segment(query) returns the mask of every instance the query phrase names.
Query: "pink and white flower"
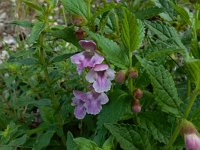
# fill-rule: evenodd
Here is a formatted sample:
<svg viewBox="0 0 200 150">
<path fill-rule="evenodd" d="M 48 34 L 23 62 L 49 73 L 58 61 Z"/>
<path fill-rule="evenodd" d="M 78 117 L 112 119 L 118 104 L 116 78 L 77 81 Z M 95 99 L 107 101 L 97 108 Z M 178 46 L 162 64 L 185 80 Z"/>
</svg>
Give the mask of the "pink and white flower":
<svg viewBox="0 0 200 150">
<path fill-rule="evenodd" d="M 106 92 L 110 90 L 111 88 L 111 82 L 115 77 L 115 71 L 109 68 L 107 64 L 98 64 L 93 68 L 92 68 L 86 76 L 86 80 L 90 83 L 93 83 L 93 87 L 96 92 L 99 93 Z"/>
</svg>

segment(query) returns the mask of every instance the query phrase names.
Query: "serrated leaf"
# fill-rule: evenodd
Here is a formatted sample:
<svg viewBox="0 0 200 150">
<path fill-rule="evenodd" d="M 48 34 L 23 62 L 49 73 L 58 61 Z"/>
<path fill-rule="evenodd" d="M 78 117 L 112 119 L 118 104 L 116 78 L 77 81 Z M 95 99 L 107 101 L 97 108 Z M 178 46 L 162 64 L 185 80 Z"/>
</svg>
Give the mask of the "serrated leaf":
<svg viewBox="0 0 200 150">
<path fill-rule="evenodd" d="M 114 148 L 114 137 L 112 136 L 110 136 L 104 143 L 102 147 L 103 149 L 104 150 L 113 150 Z"/>
<path fill-rule="evenodd" d="M 117 125 L 119 124 L 114 125 L 110 124 L 106 124 L 105 126 L 116 139 L 120 145 L 123 150 L 152 150 L 151 145 L 146 135 L 145 136 L 145 132 L 138 130 L 137 131 L 135 130 L 133 124 L 132 126 L 128 125 Z"/>
<path fill-rule="evenodd" d="M 122 23 L 122 39 L 124 43 L 129 50 L 131 52 L 139 48 L 140 47 L 142 42 L 144 38 L 144 29 L 143 25 L 141 21 L 136 19 L 135 15 L 126 9 L 124 9 L 124 17 Z"/>
<path fill-rule="evenodd" d="M 136 12 L 135 13 L 136 17 L 139 19 L 148 19 L 159 14 L 163 12 L 165 10 L 162 8 L 157 7 L 153 6 L 155 7 L 151 7 L 140 10 Z"/>
<path fill-rule="evenodd" d="M 28 38 L 28 42 L 29 44 L 33 44 L 34 43 L 38 41 L 36 40 L 38 40 L 41 33 L 45 28 L 45 24 L 42 22 L 36 22 L 34 25 L 32 30 L 31 33 L 30 37 Z"/>
<path fill-rule="evenodd" d="M 171 2 L 170 2 L 173 7 L 176 11 L 181 17 L 182 20 L 183 18 L 183 21 L 190 25 L 192 25 L 192 23 L 190 19 L 190 17 L 188 13 L 185 9 L 185 8 L 177 4 L 175 4 Z"/>
<path fill-rule="evenodd" d="M 130 113 L 131 113 L 131 103 L 128 98 L 128 94 L 122 91 L 118 90 L 117 90 L 112 93 L 111 94 L 109 97 L 110 98 L 109 103 L 104 106 L 103 109 L 100 114 L 99 114 L 97 123 L 98 127 L 96 128 L 100 129 L 103 125 L 105 123 L 115 123 L 121 119 L 125 114 Z"/>
<path fill-rule="evenodd" d="M 171 40 L 171 41 L 173 40 L 177 47 L 181 48 L 182 50 L 183 48 L 183 52 L 182 53 L 186 60 L 189 58 L 189 55 L 186 48 L 181 41 L 180 37 L 176 31 L 173 27 L 163 23 L 159 22 L 155 22 L 145 21 L 145 25 L 149 28 L 151 32 L 157 35 L 160 39 L 161 40 L 167 42 L 165 43 L 169 43 L 166 41 Z"/>
<path fill-rule="evenodd" d="M 106 5 L 105 5 L 102 7 L 97 8 L 97 9 L 94 13 L 90 20 L 90 22 L 94 22 L 97 17 L 102 14 L 109 11 L 117 6 L 117 5 L 114 4 L 114 3 L 110 3 Z"/>
<path fill-rule="evenodd" d="M 14 20 L 16 21 L 12 21 L 10 24 L 21 26 L 26 28 L 30 28 L 33 27 L 33 23 L 32 23 L 28 21 L 24 21 Z"/>
<path fill-rule="evenodd" d="M 51 140 L 51 139 L 53 136 L 55 132 L 56 131 L 48 131 L 40 135 L 37 139 L 35 144 L 34 145 L 33 150 L 40 150 L 48 146 Z"/>
<path fill-rule="evenodd" d="M 61 0 L 63 7 L 64 5 L 65 10 L 72 13 L 76 15 L 79 15 L 85 18 L 86 19 L 88 19 L 87 6 L 85 1 L 83 0 Z"/>
<path fill-rule="evenodd" d="M 74 140 L 77 145 L 78 145 L 79 149 L 80 150 L 102 150 L 102 149 L 98 147 L 96 143 L 92 141 L 85 138 L 80 137 L 75 139 Z"/>
<path fill-rule="evenodd" d="M 154 139 L 162 143 L 167 143 L 170 137 L 171 129 L 171 125 L 167 122 L 167 118 L 165 114 L 158 112 L 145 112 L 140 114 L 139 113 L 140 121 L 140 126 L 144 129 L 150 134 L 154 137 Z"/>
<path fill-rule="evenodd" d="M 154 89 L 154 93 L 158 104 L 164 112 L 170 113 L 174 115 L 179 115 L 180 108 L 179 108 L 181 103 L 182 103 L 178 96 L 177 90 L 175 86 L 175 84 L 171 75 L 162 65 L 159 65 L 155 63 L 152 63 L 143 59 L 141 59 L 138 55 L 137 58 L 141 64 L 142 66 L 146 71 L 149 76 L 150 79 Z"/>
<path fill-rule="evenodd" d="M 101 49 L 108 61 L 110 61 L 115 65 L 121 68 L 125 69 L 127 68 L 129 64 L 129 60 L 127 55 L 126 52 L 121 49 L 117 44 L 117 43 L 101 35 L 93 33 L 94 32 L 88 31 L 87 30 L 88 35 L 97 42 L 97 44 Z"/>
<path fill-rule="evenodd" d="M 22 0 L 23 2 L 31 8 L 35 10 L 37 10 L 41 12 L 42 10 L 43 12 L 43 8 L 41 6 L 34 3 L 28 0 Z"/>
</svg>

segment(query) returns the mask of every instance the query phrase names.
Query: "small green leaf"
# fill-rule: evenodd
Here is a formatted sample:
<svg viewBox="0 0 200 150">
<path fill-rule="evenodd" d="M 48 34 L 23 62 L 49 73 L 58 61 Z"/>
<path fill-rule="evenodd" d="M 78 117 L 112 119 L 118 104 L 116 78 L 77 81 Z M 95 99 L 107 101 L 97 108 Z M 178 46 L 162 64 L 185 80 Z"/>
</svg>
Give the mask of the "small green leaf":
<svg viewBox="0 0 200 150">
<path fill-rule="evenodd" d="M 77 145 L 74 141 L 72 133 L 69 131 L 68 130 L 67 137 L 67 144 L 66 142 L 67 149 L 72 150 L 78 150 L 78 146 Z"/>
<path fill-rule="evenodd" d="M 192 23 L 190 19 L 190 17 L 188 13 L 185 9 L 185 8 L 177 4 L 175 4 L 171 2 L 170 2 L 173 7 L 180 16 L 182 20 L 183 18 L 183 21 L 187 23 L 188 25 L 192 25 Z"/>
<path fill-rule="evenodd" d="M 57 56 L 52 58 L 53 59 L 49 61 L 53 63 L 54 63 L 62 61 L 64 61 L 72 56 L 78 52 L 75 53 L 65 54 Z"/>
<path fill-rule="evenodd" d="M 158 103 L 163 111 L 169 113 L 176 115 L 180 115 L 180 104 L 182 103 L 178 96 L 177 90 L 175 86 L 175 84 L 171 75 L 162 65 L 159 65 L 155 63 L 152 63 L 143 59 L 141 59 L 138 55 L 137 58 L 141 64 L 142 66 L 146 71 L 149 76 L 150 79 L 154 89 L 154 95 L 155 93 L 157 103 Z"/>
<path fill-rule="evenodd" d="M 50 30 L 50 35 L 56 38 L 66 40 L 64 41 L 69 42 L 73 44 L 78 47 L 79 47 L 78 41 L 75 35 L 75 29 L 72 27 L 67 27 L 69 28 L 59 29 L 55 29 L 55 28 Z"/>
<path fill-rule="evenodd" d="M 21 136 L 23 137 L 17 138 L 11 141 L 8 145 L 11 146 L 15 146 L 16 147 L 24 144 L 28 138 L 28 136 L 26 135 Z"/>
<path fill-rule="evenodd" d="M 51 140 L 51 139 L 53 136 L 55 132 L 53 131 L 48 131 L 40 135 L 37 139 L 35 144 L 34 145 L 33 150 L 40 150 L 48 146 Z"/>
<path fill-rule="evenodd" d="M 12 21 L 10 24 L 21 26 L 26 28 L 30 28 L 33 27 L 33 23 L 32 23 L 28 21 L 24 21 L 14 20 L 16 21 Z"/>
<path fill-rule="evenodd" d="M 38 63 L 38 60 L 34 58 L 25 58 L 21 60 L 18 62 L 18 63 L 22 65 L 28 65 L 26 66 L 30 65 L 34 65 Z"/>
<path fill-rule="evenodd" d="M 86 19 L 90 19 L 88 18 L 87 7 L 86 2 L 83 0 L 61 0 L 62 3 L 66 11 L 73 13 L 73 14 L 81 16 L 85 18 Z"/>
<path fill-rule="evenodd" d="M 41 6 L 34 3 L 28 0 L 22 0 L 23 2 L 31 8 L 35 10 L 37 10 L 41 12 L 42 10 L 43 12 L 43 8 Z"/>
<path fill-rule="evenodd" d="M 90 31 L 87 31 L 88 35 L 97 42 L 97 44 L 101 49 L 108 61 L 110 61 L 115 65 L 121 68 L 122 68 L 126 69 L 127 68 L 129 64 L 129 60 L 127 55 L 125 50 L 124 52 L 117 44 L 117 43 L 109 39 L 104 37 L 104 36 L 97 34 L 94 33 Z"/>
<path fill-rule="evenodd" d="M 30 37 L 28 38 L 28 42 L 29 44 L 33 44 L 34 43 L 38 41 L 36 40 L 38 40 L 41 33 L 45 28 L 45 24 L 42 22 L 36 22 L 33 27 Z"/>
<path fill-rule="evenodd" d="M 188 72 L 189 76 L 193 82 L 194 82 L 198 89 L 199 87 L 200 89 L 200 59 L 190 59 L 190 60 L 186 62 L 186 68 Z"/>
<path fill-rule="evenodd" d="M 77 145 L 78 145 L 79 149 L 80 150 L 102 150 L 102 149 L 98 147 L 96 143 L 92 141 L 85 138 L 80 137 L 75 139 L 74 140 Z"/>
<path fill-rule="evenodd" d="M 127 48 L 132 52 L 140 47 L 142 42 L 144 38 L 144 29 L 143 25 L 141 21 L 136 19 L 135 15 L 126 9 L 124 9 L 124 18 L 122 22 L 122 39 Z"/>
</svg>

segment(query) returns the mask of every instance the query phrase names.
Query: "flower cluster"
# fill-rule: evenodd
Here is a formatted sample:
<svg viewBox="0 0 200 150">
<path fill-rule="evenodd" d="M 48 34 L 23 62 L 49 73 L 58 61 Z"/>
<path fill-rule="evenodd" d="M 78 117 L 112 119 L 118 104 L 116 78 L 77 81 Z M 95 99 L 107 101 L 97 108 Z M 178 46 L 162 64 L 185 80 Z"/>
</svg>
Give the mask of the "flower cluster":
<svg viewBox="0 0 200 150">
<path fill-rule="evenodd" d="M 143 93 L 141 89 L 136 89 L 133 94 L 134 94 L 134 98 L 132 106 L 132 111 L 137 113 L 141 111 L 141 107 L 140 100 L 143 96 Z"/>
<path fill-rule="evenodd" d="M 89 68 L 90 69 L 86 76 L 86 80 L 91 84 L 91 91 L 85 93 L 80 91 L 74 91 L 73 93 L 75 97 L 73 98 L 72 105 L 76 107 L 75 108 L 74 115 L 75 113 L 76 118 L 80 119 L 84 118 L 86 114 L 91 114 L 95 115 L 99 113 L 101 111 L 102 107 L 101 105 L 105 104 L 108 102 L 108 98 L 106 94 L 103 92 L 106 92 L 110 90 L 111 86 L 111 82 L 115 77 L 115 71 L 109 68 L 108 64 L 103 64 L 104 58 L 104 57 L 98 54 L 96 50 L 96 44 L 94 41 L 90 40 L 80 40 L 79 42 L 80 46 L 84 49 L 84 51 L 74 55 L 71 58 L 72 63 L 76 64 L 78 73 L 80 75 L 85 68 Z"/>
</svg>

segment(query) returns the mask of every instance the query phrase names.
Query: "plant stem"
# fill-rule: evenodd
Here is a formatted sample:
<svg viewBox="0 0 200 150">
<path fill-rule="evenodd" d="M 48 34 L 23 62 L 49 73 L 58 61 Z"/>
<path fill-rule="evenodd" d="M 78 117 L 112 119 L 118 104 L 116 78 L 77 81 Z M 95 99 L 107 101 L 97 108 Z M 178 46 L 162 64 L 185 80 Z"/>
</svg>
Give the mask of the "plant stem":
<svg viewBox="0 0 200 150">
<path fill-rule="evenodd" d="M 129 90 L 132 96 L 133 90 L 133 79 L 131 78 L 130 77 L 128 82 L 129 86 Z M 133 52 L 129 51 L 129 60 L 130 62 L 129 66 L 129 70 L 131 70 L 132 66 L 132 53 Z"/>
<path fill-rule="evenodd" d="M 168 149 L 171 147 L 172 147 L 173 144 L 178 136 L 179 132 L 181 128 L 182 119 L 187 119 L 188 116 L 195 101 L 197 96 L 198 96 L 199 92 L 199 90 L 197 87 L 193 92 L 193 93 L 189 101 L 189 103 L 187 107 L 186 108 L 183 118 L 179 120 L 179 121 L 175 130 L 174 131 L 174 132 L 167 146 L 167 150 Z"/>
<path fill-rule="evenodd" d="M 87 4 L 88 14 L 88 18 L 92 17 L 91 16 L 91 10 L 90 6 L 91 0 L 87 0 Z"/>
</svg>

